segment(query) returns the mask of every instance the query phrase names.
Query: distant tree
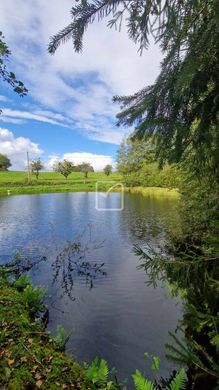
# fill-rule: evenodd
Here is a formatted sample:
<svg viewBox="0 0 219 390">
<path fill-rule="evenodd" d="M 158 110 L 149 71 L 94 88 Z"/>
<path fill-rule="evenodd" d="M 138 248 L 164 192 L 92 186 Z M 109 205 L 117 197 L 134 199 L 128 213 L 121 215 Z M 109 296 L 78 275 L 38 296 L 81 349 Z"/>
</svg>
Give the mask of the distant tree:
<svg viewBox="0 0 219 390">
<path fill-rule="evenodd" d="M 0 154 L 0 171 L 7 171 L 8 169 L 11 165 L 11 163 L 9 159 L 6 155 Z"/>
<path fill-rule="evenodd" d="M 35 174 L 37 180 L 39 176 L 39 173 L 44 167 L 40 159 L 38 159 L 36 160 L 31 162 L 30 166 L 31 170 L 32 173 Z"/>
<path fill-rule="evenodd" d="M 104 172 L 106 176 L 109 176 L 112 172 L 112 165 L 108 164 L 104 167 Z"/>
<path fill-rule="evenodd" d="M 54 167 L 54 171 L 60 173 L 67 179 L 67 178 L 75 169 L 74 163 L 71 162 L 67 160 L 65 160 L 58 162 Z"/>
<path fill-rule="evenodd" d="M 88 173 L 90 172 L 94 172 L 94 168 L 92 167 L 90 163 L 84 162 L 80 163 L 82 164 L 77 165 L 77 169 L 79 172 L 83 172 L 84 173 L 84 177 L 86 178 L 88 177 Z"/>
<path fill-rule="evenodd" d="M 12 72 L 7 70 L 6 63 L 11 53 L 8 47 L 4 41 L 4 37 L 1 31 L 0 32 L 0 78 L 4 81 L 11 85 L 12 89 L 13 88 L 14 92 L 18 93 L 21 97 L 26 95 L 28 91 L 25 87 L 22 81 L 17 80 L 15 74 Z"/>
</svg>

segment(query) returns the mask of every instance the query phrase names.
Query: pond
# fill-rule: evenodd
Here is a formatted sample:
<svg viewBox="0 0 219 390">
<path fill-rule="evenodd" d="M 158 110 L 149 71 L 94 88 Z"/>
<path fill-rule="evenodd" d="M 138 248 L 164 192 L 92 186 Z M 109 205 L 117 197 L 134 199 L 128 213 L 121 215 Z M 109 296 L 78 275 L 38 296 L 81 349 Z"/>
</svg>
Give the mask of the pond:
<svg viewBox="0 0 219 390">
<path fill-rule="evenodd" d="M 168 331 L 173 331 L 181 314 L 181 308 L 176 299 L 172 299 L 166 288 L 159 286 L 155 288 L 146 284 L 146 276 L 143 269 L 136 269 L 140 262 L 132 250 L 135 243 L 144 246 L 148 244 L 154 248 L 164 247 L 168 228 L 171 224 L 177 228 L 178 220 L 176 200 L 168 198 L 149 198 L 134 194 L 125 194 L 123 211 L 110 210 L 107 208 L 118 208 L 122 199 L 120 193 L 112 193 L 100 201 L 107 206 L 106 210 L 95 210 L 95 193 L 78 193 L 27 195 L 0 197 L 0 236 L 1 240 L 0 255 L 1 264 L 17 252 L 22 256 L 32 260 L 43 259 L 31 270 L 31 278 L 34 284 L 47 287 L 46 299 L 49 309 L 49 320 L 48 329 L 55 335 L 57 325 L 62 325 L 67 332 L 73 332 L 67 344 L 67 353 L 76 356 L 79 361 L 91 361 L 96 355 L 107 360 L 110 368 L 115 367 L 118 371 L 117 376 L 119 380 L 129 377 L 138 368 L 149 377 L 153 376 L 144 356 L 145 351 L 161 358 L 160 375 L 169 376 L 174 366 L 166 361 L 164 344 L 169 340 Z M 132 388 L 131 381 L 128 388 Z"/>
</svg>

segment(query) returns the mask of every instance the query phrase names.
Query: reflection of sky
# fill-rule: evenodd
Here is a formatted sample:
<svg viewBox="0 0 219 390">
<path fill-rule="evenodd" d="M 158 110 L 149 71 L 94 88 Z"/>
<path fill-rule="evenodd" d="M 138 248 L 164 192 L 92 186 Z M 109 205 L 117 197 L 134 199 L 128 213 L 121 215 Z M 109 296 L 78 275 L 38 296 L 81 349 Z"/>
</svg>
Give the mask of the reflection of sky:
<svg viewBox="0 0 219 390">
<path fill-rule="evenodd" d="M 96 355 L 101 355 L 107 359 L 110 364 L 118 367 L 122 377 L 129 375 L 137 368 L 145 370 L 144 351 L 163 356 L 161 374 L 168 374 L 168 368 L 164 356 L 163 346 L 167 339 L 168 330 L 173 330 L 180 315 L 180 308 L 176 307 L 174 301 L 165 298 L 164 290 L 159 287 L 155 289 L 146 286 L 144 270 L 136 270 L 138 260 L 133 253 L 132 248 L 133 244 L 149 242 L 154 248 L 165 241 L 165 230 L 169 223 L 169 218 L 176 219 L 175 207 L 173 201 L 147 199 L 138 195 L 125 195 L 125 209 L 121 212 L 95 211 L 95 193 L 66 193 L 64 194 L 54 194 L 11 196 L 0 198 L 0 236 L 1 240 L 0 255 L 9 255 L 16 249 L 22 248 L 25 253 L 42 253 L 47 255 L 48 261 L 40 264 L 32 275 L 35 283 L 39 285 L 44 285 L 48 286 L 47 299 L 50 309 L 50 318 L 49 329 L 54 331 L 57 324 L 61 324 L 68 330 L 74 329 L 75 333 L 68 345 L 68 352 L 76 354 L 80 360 L 90 360 Z M 73 302 L 63 293 L 58 284 L 52 285 L 53 273 L 51 266 L 55 259 L 58 252 L 65 247 L 65 240 L 73 241 L 86 229 L 81 241 L 88 240 L 88 224 L 90 224 L 92 239 L 99 243 L 104 242 L 103 247 L 88 254 L 85 260 L 95 263 L 104 263 L 104 269 L 107 273 L 106 277 L 99 276 L 94 282 L 94 288 L 90 290 L 86 287 L 84 278 L 75 278 L 74 283 L 74 293 L 77 300 Z M 107 200 L 112 199 L 112 205 L 118 203 L 120 194 L 114 193 Z"/>
</svg>

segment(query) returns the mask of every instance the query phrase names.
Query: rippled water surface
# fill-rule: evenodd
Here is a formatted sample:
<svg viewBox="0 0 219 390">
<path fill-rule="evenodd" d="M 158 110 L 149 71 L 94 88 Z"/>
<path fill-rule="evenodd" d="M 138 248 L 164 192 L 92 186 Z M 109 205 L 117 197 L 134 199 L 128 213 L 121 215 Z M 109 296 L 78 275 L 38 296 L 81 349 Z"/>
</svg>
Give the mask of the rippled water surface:
<svg viewBox="0 0 219 390">
<path fill-rule="evenodd" d="M 17 252 L 36 261 L 44 255 L 47 259 L 39 263 L 31 272 L 31 278 L 35 284 L 47 287 L 46 301 L 49 307 L 49 330 L 55 333 L 57 324 L 62 324 L 67 331 L 74 331 L 67 345 L 67 352 L 76 356 L 79 360 L 89 361 L 96 356 L 104 357 L 108 362 L 110 367 L 117 367 L 119 380 L 128 377 L 137 368 L 150 375 L 150 371 L 144 356 L 145 351 L 161 357 L 161 375 L 168 375 L 173 367 L 164 358 L 164 345 L 168 340 L 168 331 L 174 329 L 180 316 L 180 305 L 168 296 L 167 291 L 159 285 L 156 289 L 145 284 L 146 276 L 144 270 L 136 268 L 140 262 L 133 252 L 133 244 L 139 244 L 143 246 L 147 243 L 154 248 L 165 245 L 166 233 L 169 223 L 177 225 L 176 202 L 171 199 L 153 199 L 129 194 L 125 194 L 125 206 L 123 211 L 96 211 L 95 206 L 95 193 L 64 193 L 59 194 L 24 195 L 16 196 L 0 197 L 0 236 L 1 240 L 0 255 L 1 264 L 6 261 Z M 120 193 L 111 193 L 105 201 L 108 207 L 116 208 L 120 203 Z M 130 382 L 129 388 L 133 388 Z"/>
</svg>

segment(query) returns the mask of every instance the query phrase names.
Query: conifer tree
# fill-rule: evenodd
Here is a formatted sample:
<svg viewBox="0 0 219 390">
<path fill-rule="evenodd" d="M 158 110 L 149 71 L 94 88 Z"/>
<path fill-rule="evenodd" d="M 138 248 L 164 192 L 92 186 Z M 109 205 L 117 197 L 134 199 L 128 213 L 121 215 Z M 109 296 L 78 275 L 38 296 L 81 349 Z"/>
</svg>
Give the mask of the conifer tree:
<svg viewBox="0 0 219 390">
<path fill-rule="evenodd" d="M 109 27 L 126 23 L 128 36 L 137 44 L 140 51 L 148 47 L 150 35 L 160 47 L 163 53 L 163 60 L 160 73 L 154 85 L 146 86 L 132 96 L 117 96 L 113 99 L 120 103 L 122 110 L 118 115 L 118 125 L 135 125 L 135 136 L 142 139 L 155 136 L 156 142 L 156 154 L 162 164 L 166 160 L 170 162 L 176 162 L 182 160 L 190 147 L 194 152 L 194 158 L 199 161 L 200 168 L 207 165 L 211 167 L 213 173 L 219 172 L 219 152 L 218 115 L 219 99 L 218 95 L 219 85 L 219 66 L 218 62 L 219 54 L 219 33 L 218 0 L 195 1 L 191 0 L 179 1 L 171 0 L 163 2 L 159 0 L 81 0 L 71 10 L 72 22 L 52 38 L 49 47 L 49 52 L 53 55 L 60 44 L 72 38 L 75 51 L 80 52 L 83 47 L 83 36 L 90 23 L 112 15 L 111 19 L 108 23 Z"/>
</svg>

